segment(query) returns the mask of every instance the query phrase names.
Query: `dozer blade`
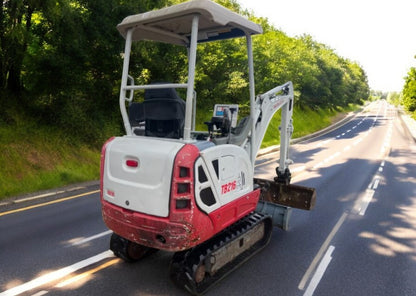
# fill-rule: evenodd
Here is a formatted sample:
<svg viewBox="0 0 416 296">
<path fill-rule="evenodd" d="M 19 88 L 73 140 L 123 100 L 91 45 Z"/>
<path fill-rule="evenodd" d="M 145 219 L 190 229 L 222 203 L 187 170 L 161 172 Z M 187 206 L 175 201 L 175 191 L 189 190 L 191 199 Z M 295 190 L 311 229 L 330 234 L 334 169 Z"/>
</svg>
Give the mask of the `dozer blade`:
<svg viewBox="0 0 416 296">
<path fill-rule="evenodd" d="M 287 185 L 278 183 L 268 180 L 255 178 L 253 182 L 261 187 L 261 191 L 260 200 L 285 206 L 305 210 L 310 210 L 314 207 L 316 199 L 316 192 L 314 188 L 307 187 L 296 185 L 291 184 Z"/>
</svg>

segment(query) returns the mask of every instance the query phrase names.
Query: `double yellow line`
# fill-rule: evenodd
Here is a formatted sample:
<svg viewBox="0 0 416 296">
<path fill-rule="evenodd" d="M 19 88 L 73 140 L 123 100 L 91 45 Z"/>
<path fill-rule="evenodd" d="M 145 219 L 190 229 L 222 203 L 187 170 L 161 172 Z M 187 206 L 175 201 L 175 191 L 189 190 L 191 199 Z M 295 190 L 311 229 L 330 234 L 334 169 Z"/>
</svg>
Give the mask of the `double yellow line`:
<svg viewBox="0 0 416 296">
<path fill-rule="evenodd" d="M 29 210 L 35 208 L 42 207 L 48 205 L 57 203 L 73 199 L 88 195 L 96 193 L 97 193 L 101 190 L 96 190 L 88 192 L 73 196 L 63 198 L 47 202 L 30 206 L 13 210 L 8 211 L 0 213 L 0 217 L 3 216 L 10 214 L 24 211 Z"/>
</svg>

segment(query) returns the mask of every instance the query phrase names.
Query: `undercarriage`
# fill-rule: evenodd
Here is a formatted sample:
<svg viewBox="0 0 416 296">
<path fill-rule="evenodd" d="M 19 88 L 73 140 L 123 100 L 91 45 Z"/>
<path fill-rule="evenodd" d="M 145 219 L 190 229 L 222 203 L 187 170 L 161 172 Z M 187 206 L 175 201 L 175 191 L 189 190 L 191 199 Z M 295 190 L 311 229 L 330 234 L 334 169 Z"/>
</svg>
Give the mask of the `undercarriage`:
<svg viewBox="0 0 416 296">
<path fill-rule="evenodd" d="M 170 265 L 170 278 L 178 287 L 183 288 L 194 295 L 199 295 L 205 292 L 228 274 L 266 246 L 270 239 L 273 227 L 271 217 L 257 212 L 253 212 L 235 223 L 207 241 L 197 246 L 187 250 L 174 253 Z M 127 262 L 134 262 L 153 253 L 158 250 L 142 246 L 114 234 L 111 236 L 110 248 L 116 256 Z"/>
</svg>

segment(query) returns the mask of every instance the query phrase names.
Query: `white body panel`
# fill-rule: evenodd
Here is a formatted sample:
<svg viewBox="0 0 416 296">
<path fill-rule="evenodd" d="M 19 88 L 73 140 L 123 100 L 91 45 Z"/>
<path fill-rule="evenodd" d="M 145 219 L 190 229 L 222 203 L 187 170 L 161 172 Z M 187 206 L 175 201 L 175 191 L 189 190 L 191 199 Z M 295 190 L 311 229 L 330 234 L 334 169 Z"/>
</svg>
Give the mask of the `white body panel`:
<svg viewBox="0 0 416 296">
<path fill-rule="evenodd" d="M 183 146 L 184 144 L 177 141 L 145 137 L 125 136 L 116 138 L 107 146 L 104 171 L 103 188 L 103 198 L 108 201 L 121 207 L 138 212 L 144 213 L 161 217 L 167 217 L 169 213 L 169 200 L 171 185 L 171 180 L 174 160 L 177 153 Z M 137 167 L 128 167 L 127 160 L 137 161 Z"/>
<path fill-rule="evenodd" d="M 201 151 L 200 156 L 195 165 L 195 197 L 198 205 L 204 212 L 209 213 L 250 192 L 253 190 L 253 171 L 249 156 L 243 148 L 235 145 L 220 145 Z M 207 190 L 207 188 L 211 188 L 212 194 L 216 202 L 208 202 L 201 197 L 201 191 Z M 200 165 L 201 166 L 207 178 L 205 180 L 201 175 Z"/>
</svg>

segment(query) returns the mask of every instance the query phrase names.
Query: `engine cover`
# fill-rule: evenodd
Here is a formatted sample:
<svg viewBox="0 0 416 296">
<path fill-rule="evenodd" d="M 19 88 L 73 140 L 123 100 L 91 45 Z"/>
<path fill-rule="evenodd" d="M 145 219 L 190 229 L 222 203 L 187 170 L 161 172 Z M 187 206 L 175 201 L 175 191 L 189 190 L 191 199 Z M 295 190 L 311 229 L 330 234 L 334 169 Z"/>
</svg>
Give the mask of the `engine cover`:
<svg viewBox="0 0 416 296">
<path fill-rule="evenodd" d="M 185 144 L 175 141 L 159 140 L 154 138 L 129 136 L 115 138 L 107 145 L 103 170 L 102 191 L 103 199 L 113 204 L 131 211 L 162 217 L 167 217 L 169 214 L 169 200 L 174 160 L 177 153 Z"/>
</svg>

